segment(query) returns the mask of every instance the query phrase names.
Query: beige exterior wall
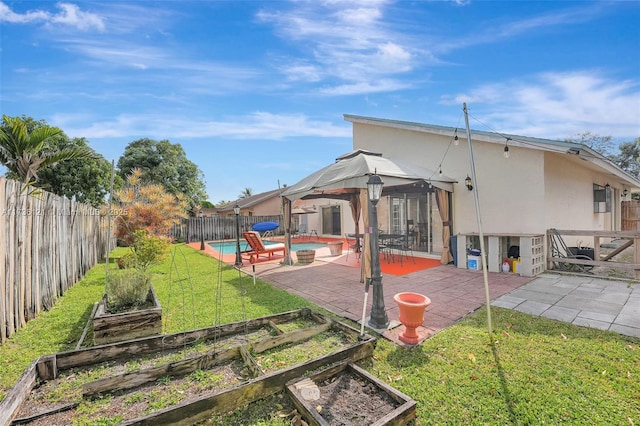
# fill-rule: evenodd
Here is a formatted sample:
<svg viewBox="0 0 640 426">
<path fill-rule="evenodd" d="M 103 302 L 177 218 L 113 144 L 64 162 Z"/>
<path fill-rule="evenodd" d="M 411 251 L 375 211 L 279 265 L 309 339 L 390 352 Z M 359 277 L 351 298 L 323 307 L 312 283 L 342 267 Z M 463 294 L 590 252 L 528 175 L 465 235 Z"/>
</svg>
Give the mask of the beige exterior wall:
<svg viewBox="0 0 640 426">
<path fill-rule="evenodd" d="M 241 208 L 241 214 L 246 216 L 250 214 L 253 216 L 265 216 L 280 215 L 282 210 L 281 205 L 281 200 L 280 196 L 275 196 L 271 198 L 260 203 L 247 208 Z"/>
<path fill-rule="evenodd" d="M 583 161 L 578 159 L 571 160 L 570 157 L 549 153 L 545 153 L 545 172 L 547 179 L 545 186 L 545 205 L 546 223 L 548 228 L 567 229 L 604 230 L 620 230 L 620 219 L 621 187 L 617 188 L 616 182 L 610 178 L 589 168 L 582 167 L 574 163 Z M 608 183 L 612 186 L 611 205 L 611 213 L 594 213 L 593 198 L 593 183 L 603 186 Z"/>
<path fill-rule="evenodd" d="M 484 233 L 535 233 L 544 231 L 544 217 L 541 213 L 544 200 L 544 186 L 531 184 L 535 182 L 544 182 L 544 156 L 542 152 L 513 147 L 509 149 L 512 157 L 506 160 L 503 155 L 504 146 L 491 143 L 474 141 L 473 147 L 478 181 L 473 183 L 478 187 Z M 443 174 L 458 181 L 455 185 L 452 202 L 453 210 L 454 233 L 468 233 L 477 232 L 474 193 L 466 188 L 464 181 L 467 175 L 471 176 L 468 145 L 464 131 L 459 131 L 459 145 L 452 144 L 446 154 L 451 138 L 447 136 L 442 136 L 391 128 L 354 123 L 354 149 L 365 149 L 376 152 L 381 152 L 384 156 L 419 164 L 436 171 L 443 158 L 442 167 Z"/>
<path fill-rule="evenodd" d="M 482 223 L 484 233 L 531 234 L 544 234 L 547 229 L 554 227 L 560 229 L 611 230 L 620 229 L 620 194 L 623 188 L 610 174 L 608 178 L 602 171 L 597 171 L 583 160 L 564 154 L 552 153 L 540 150 L 510 145 L 510 158 L 504 158 L 502 144 L 473 140 L 473 150 L 477 179 L 474 184 L 478 189 Z M 457 180 L 452 198 L 454 234 L 477 232 L 474 193 L 465 187 L 464 182 L 467 175 L 471 176 L 470 156 L 465 129 L 458 130 L 459 143 L 450 145 L 451 137 L 422 132 L 353 122 L 354 149 L 363 149 L 382 153 L 385 157 L 412 162 L 437 171 L 441 160 L 443 174 Z M 612 213 L 593 213 L 593 182 L 603 186 L 608 182 L 612 187 Z"/>
</svg>

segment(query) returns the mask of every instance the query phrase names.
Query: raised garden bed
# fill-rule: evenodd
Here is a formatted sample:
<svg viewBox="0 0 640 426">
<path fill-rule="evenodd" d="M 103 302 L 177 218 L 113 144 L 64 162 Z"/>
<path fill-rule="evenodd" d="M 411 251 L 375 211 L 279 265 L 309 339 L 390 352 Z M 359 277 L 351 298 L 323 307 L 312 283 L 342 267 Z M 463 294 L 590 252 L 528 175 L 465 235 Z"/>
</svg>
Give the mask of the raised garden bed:
<svg viewBox="0 0 640 426">
<path fill-rule="evenodd" d="M 41 357 L 35 361 L 0 404 L 0 424 L 18 423 L 36 425 L 67 424 L 71 422 L 113 424 L 192 424 L 210 419 L 214 415 L 230 412 L 262 398 L 283 391 L 287 382 L 332 364 L 345 361 L 354 362 L 373 354 L 375 339 L 367 334 L 358 338 L 358 330 L 309 309 L 303 309 L 258 319 L 164 336 L 150 337 L 103 345 Z M 281 355 L 296 345 L 303 345 L 299 359 Z M 332 338 L 332 345 L 315 345 L 314 340 Z"/>
<path fill-rule="evenodd" d="M 344 425 L 355 426 L 365 426 L 402 425 L 415 418 L 416 404 L 414 400 L 389 386 L 355 365 L 350 363 L 344 362 L 313 375 L 303 380 L 305 384 L 298 386 L 303 382 L 297 381 L 288 385 L 287 389 L 294 403 L 308 424 L 316 426 Z M 300 391 L 306 387 L 307 392 Z"/>
<path fill-rule="evenodd" d="M 92 321 L 93 329 L 94 343 L 99 345 L 151 336 L 156 336 L 162 334 L 162 308 L 153 286 L 151 285 L 147 299 L 149 308 L 126 312 L 111 314 L 107 312 L 107 297 L 105 294 L 98 306 Z"/>
</svg>

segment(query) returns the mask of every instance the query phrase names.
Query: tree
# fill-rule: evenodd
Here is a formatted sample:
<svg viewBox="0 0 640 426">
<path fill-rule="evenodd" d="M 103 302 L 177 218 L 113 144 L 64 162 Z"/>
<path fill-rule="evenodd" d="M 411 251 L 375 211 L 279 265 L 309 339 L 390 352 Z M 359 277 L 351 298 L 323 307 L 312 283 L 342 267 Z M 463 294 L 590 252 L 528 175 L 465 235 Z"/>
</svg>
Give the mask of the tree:
<svg viewBox="0 0 640 426">
<path fill-rule="evenodd" d="M 610 156 L 610 159 L 621 168 L 640 180 L 640 136 L 633 142 L 627 142 L 620 144 L 618 154 Z"/>
<path fill-rule="evenodd" d="M 215 205 L 209 201 L 202 201 L 201 206 L 203 208 L 215 208 Z"/>
<path fill-rule="evenodd" d="M 173 144 L 167 140 L 158 142 L 149 138 L 144 138 L 132 142 L 125 148 L 125 152 L 118 161 L 119 175 L 124 179 L 134 169 L 141 169 L 141 180 L 146 183 L 162 185 L 168 193 L 175 195 L 184 194 L 191 210 L 207 198 L 203 178 L 203 174 L 196 164 L 188 160 L 184 151 L 180 144 Z"/>
<path fill-rule="evenodd" d="M 247 187 L 239 194 L 238 198 L 247 198 L 253 195 L 253 191 L 251 188 Z"/>
<path fill-rule="evenodd" d="M 572 137 L 566 139 L 566 141 L 574 143 L 579 143 L 587 146 L 598 152 L 604 156 L 609 157 L 612 153 L 612 136 L 603 136 L 589 132 L 583 132 L 585 133 L 580 133 Z"/>
<path fill-rule="evenodd" d="M 38 186 L 44 190 L 84 203 L 90 204 L 97 207 L 105 203 L 106 197 L 109 193 L 111 181 L 111 164 L 103 157 L 88 146 L 85 138 L 78 138 L 68 139 L 65 134 L 65 139 L 56 142 L 57 146 L 62 149 L 70 147 L 83 147 L 93 152 L 94 156 L 88 159 L 70 159 L 61 161 L 54 167 L 44 168 L 39 174 Z M 114 179 L 114 189 L 123 187 L 123 181 L 121 177 L 116 175 Z"/>
<path fill-rule="evenodd" d="M 34 120 L 24 117 L 10 117 L 3 115 L 3 122 L 0 131 L 0 163 L 6 166 L 9 171 L 22 180 L 25 185 L 30 186 L 38 181 L 38 170 L 54 165 L 64 160 L 79 159 L 91 159 L 96 153 L 86 147 L 74 147 L 58 148 L 55 144 L 55 139 L 63 134 L 62 130 L 56 127 L 52 127 L 43 122 L 35 122 L 40 125 L 33 125 Z M 32 125 L 30 129 L 28 124 Z"/>
<path fill-rule="evenodd" d="M 183 194 L 173 195 L 169 193 L 160 184 L 143 184 L 142 179 L 142 171 L 135 168 L 127 178 L 125 187 L 114 192 L 116 200 L 121 208 L 122 214 L 116 217 L 115 222 L 116 226 L 115 235 L 128 246 L 135 242 L 136 231 L 143 231 L 157 237 L 168 237 L 171 227 L 175 224 L 179 223 L 181 218 L 186 218 L 187 203 Z"/>
</svg>

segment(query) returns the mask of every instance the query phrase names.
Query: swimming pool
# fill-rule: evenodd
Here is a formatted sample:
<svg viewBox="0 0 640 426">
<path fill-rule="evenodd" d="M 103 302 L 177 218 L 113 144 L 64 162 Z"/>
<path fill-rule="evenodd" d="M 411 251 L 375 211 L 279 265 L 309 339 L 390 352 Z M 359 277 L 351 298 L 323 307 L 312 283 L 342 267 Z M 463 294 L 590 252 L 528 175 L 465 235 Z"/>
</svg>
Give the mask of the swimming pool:
<svg viewBox="0 0 640 426">
<path fill-rule="evenodd" d="M 222 241 L 220 242 L 214 242 L 208 243 L 212 248 L 219 252 L 223 254 L 234 254 L 236 251 L 236 241 Z M 323 243 L 312 243 L 292 243 L 291 248 L 292 251 L 301 250 L 313 250 L 325 247 L 327 247 L 327 245 Z M 244 239 L 240 241 L 240 250 L 242 251 L 249 250 L 250 248 L 247 242 Z M 266 246 L 277 243 L 276 241 L 263 240 L 263 242 Z"/>
</svg>

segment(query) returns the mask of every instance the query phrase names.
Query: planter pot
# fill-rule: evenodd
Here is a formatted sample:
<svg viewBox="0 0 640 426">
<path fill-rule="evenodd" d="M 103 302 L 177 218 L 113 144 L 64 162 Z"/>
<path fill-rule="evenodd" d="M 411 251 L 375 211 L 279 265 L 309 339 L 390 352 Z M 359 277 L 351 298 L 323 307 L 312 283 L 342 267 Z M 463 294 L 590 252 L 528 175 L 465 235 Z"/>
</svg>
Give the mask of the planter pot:
<svg viewBox="0 0 640 426">
<path fill-rule="evenodd" d="M 162 333 L 162 308 L 152 284 L 146 299 L 152 303 L 152 307 L 133 311 L 111 314 L 106 311 L 107 303 L 107 297 L 105 294 L 97 308 L 96 313 L 93 319 L 93 327 L 94 343 L 98 345 L 129 340 L 144 337 L 159 335 Z"/>
<path fill-rule="evenodd" d="M 328 246 L 330 250 L 331 256 L 335 256 L 342 255 L 343 247 L 343 243 L 342 241 L 338 241 L 336 242 L 331 242 L 327 243 Z"/>
<path fill-rule="evenodd" d="M 431 303 L 429 298 L 421 294 L 408 292 L 398 293 L 394 295 L 394 301 L 399 305 L 400 315 L 399 321 L 406 327 L 404 333 L 399 336 L 400 341 L 410 344 L 417 344 L 419 339 L 416 328 L 422 325 L 424 318 L 424 311 Z"/>
<path fill-rule="evenodd" d="M 298 250 L 297 252 L 296 250 L 296 256 L 299 264 L 309 264 L 313 262 L 314 262 L 315 256 L 315 250 Z"/>
</svg>

